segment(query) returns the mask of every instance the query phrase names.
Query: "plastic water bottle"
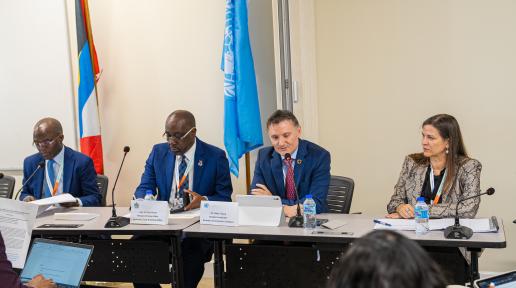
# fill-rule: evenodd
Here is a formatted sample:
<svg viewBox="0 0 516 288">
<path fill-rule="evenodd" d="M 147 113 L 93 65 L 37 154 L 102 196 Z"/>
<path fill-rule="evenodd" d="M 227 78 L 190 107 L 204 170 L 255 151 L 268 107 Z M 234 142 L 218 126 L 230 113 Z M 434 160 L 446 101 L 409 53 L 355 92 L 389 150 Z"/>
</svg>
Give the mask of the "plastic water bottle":
<svg viewBox="0 0 516 288">
<path fill-rule="evenodd" d="M 152 190 L 147 190 L 145 196 L 144 195 L 144 200 L 154 200 L 153 190 L 152 192 Z"/>
<path fill-rule="evenodd" d="M 304 212 L 303 216 L 304 220 L 304 228 L 307 229 L 315 229 L 316 227 L 316 204 L 314 200 L 313 199 L 311 194 L 307 194 L 305 200 L 303 203 L 303 208 Z"/>
<path fill-rule="evenodd" d="M 415 229 L 416 235 L 422 235 L 426 234 L 429 230 L 429 207 L 425 202 L 425 198 L 423 197 L 419 197 L 415 206 Z"/>
</svg>

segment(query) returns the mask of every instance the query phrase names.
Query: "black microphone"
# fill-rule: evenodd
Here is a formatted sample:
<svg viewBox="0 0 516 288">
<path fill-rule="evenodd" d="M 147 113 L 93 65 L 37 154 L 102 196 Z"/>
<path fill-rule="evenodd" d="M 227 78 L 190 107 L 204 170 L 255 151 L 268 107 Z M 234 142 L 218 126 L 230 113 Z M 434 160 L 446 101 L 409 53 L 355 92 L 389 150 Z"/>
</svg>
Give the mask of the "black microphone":
<svg viewBox="0 0 516 288">
<path fill-rule="evenodd" d="M 37 167 L 33 172 L 22 185 L 15 195 L 14 199 L 17 199 L 18 197 L 18 196 L 25 186 L 25 185 L 29 183 L 29 182 L 40 168 L 43 168 L 45 165 L 45 161 L 40 161 L 37 165 Z M 1 178 L 0 176 L 1 179 L 3 177 L 3 173 Z"/>
<path fill-rule="evenodd" d="M 123 164 L 127 154 L 130 150 L 130 146 L 125 146 L 123 150 L 124 153 L 122 161 L 118 171 L 118 173 L 113 186 L 112 191 L 112 215 L 108 221 L 105 225 L 105 228 L 120 228 L 125 226 L 129 224 L 129 219 L 127 218 L 117 216 L 115 205 L 114 196 L 114 192 Z"/>
<path fill-rule="evenodd" d="M 491 187 L 486 190 L 485 192 L 459 200 L 456 206 L 455 223 L 454 225 L 448 227 L 444 230 L 444 234 L 445 238 L 450 239 L 468 239 L 472 237 L 473 233 L 472 229 L 468 227 L 460 225 L 458 213 L 458 207 L 463 201 L 478 197 L 485 194 L 489 195 L 493 195 L 495 193 L 495 189 Z"/>
<path fill-rule="evenodd" d="M 288 226 L 291 227 L 298 228 L 302 228 L 304 223 L 304 220 L 302 214 L 301 216 L 301 211 L 299 197 L 295 183 L 294 184 L 294 188 L 296 197 L 297 207 L 297 215 L 290 218 Z M 292 159 L 290 153 L 286 153 L 284 156 L 285 160 L 289 161 Z"/>
<path fill-rule="evenodd" d="M 0 173 L 0 178 L 1 180 L 4 176 L 4 174 L 2 173 Z"/>
</svg>

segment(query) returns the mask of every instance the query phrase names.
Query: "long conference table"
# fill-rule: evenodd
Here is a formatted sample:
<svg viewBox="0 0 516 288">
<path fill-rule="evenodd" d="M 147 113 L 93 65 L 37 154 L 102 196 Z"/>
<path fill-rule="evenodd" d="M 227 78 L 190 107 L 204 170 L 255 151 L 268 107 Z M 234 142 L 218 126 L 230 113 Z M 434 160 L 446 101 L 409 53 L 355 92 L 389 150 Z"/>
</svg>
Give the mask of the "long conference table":
<svg viewBox="0 0 516 288">
<path fill-rule="evenodd" d="M 289 287 L 293 285 L 304 287 L 324 286 L 332 267 L 338 260 L 340 255 L 351 242 L 373 230 L 373 216 L 349 214 L 319 214 L 318 218 L 343 221 L 347 224 L 335 230 L 318 228 L 313 232 L 308 232 L 301 228 L 288 228 L 285 223 L 279 227 L 238 226 L 232 227 L 223 226 L 201 225 L 197 219 L 176 219 L 167 225 L 130 225 L 117 229 L 103 227 L 111 215 L 111 207 L 80 207 L 66 212 L 77 212 L 96 213 L 100 216 L 90 221 L 75 221 L 55 220 L 51 214 L 37 218 L 33 236 L 38 237 L 60 237 L 71 236 L 72 240 L 95 245 L 93 256 L 85 276 L 85 280 L 128 282 L 141 281 L 150 279 L 157 280 L 161 283 L 172 283 L 172 287 L 183 287 L 182 270 L 181 238 L 186 237 L 206 238 L 214 241 L 214 277 L 215 287 L 273 287 L 278 286 Z M 445 239 L 442 231 L 432 231 L 419 237 L 412 231 L 399 231 L 404 235 L 418 243 L 426 249 L 443 255 L 454 254 L 466 253 L 469 260 L 450 264 L 451 269 L 462 270 L 466 269 L 470 280 L 478 279 L 478 257 L 485 248 L 506 248 L 506 241 L 503 222 L 498 218 L 499 230 L 493 233 L 475 233 L 472 238 L 465 240 Z M 112 235 L 165 236 L 171 240 L 167 243 L 154 243 L 150 241 L 116 240 L 110 239 Z M 85 224 L 78 228 L 36 228 L 44 224 L 64 224 L 67 223 Z M 282 271 L 289 271 L 298 277 L 285 281 Z M 272 262 L 267 257 L 272 257 L 280 266 L 267 267 L 263 264 Z M 122 207 L 117 209 L 119 215 L 127 214 L 128 208 Z M 240 239 L 252 240 L 253 244 L 237 243 Z M 168 269 L 169 250 L 171 254 L 172 269 Z M 141 271 L 142 267 L 149 267 L 150 271 Z M 316 283 L 305 280 L 315 278 Z"/>
</svg>

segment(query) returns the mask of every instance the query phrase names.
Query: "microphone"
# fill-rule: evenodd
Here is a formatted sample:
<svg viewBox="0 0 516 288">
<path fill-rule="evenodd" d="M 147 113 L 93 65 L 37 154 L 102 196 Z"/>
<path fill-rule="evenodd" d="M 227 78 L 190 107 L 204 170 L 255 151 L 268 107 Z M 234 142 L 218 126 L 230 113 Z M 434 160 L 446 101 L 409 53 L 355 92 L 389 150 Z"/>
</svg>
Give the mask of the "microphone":
<svg viewBox="0 0 516 288">
<path fill-rule="evenodd" d="M 459 200 L 456 206 L 455 223 L 454 225 L 448 227 L 444 230 L 444 234 L 445 238 L 450 239 L 468 239 L 472 237 L 473 233 L 472 229 L 468 227 L 460 225 L 458 213 L 458 207 L 463 201 L 478 197 L 485 194 L 489 195 L 493 195 L 495 193 L 495 189 L 491 187 L 486 190 L 485 192 Z"/>
<path fill-rule="evenodd" d="M 0 178 L 1 180 L 4 176 L 4 174 L 2 173 L 0 173 Z"/>
<path fill-rule="evenodd" d="M 125 146 L 123 149 L 124 154 L 119 168 L 118 173 L 113 186 L 112 191 L 112 215 L 105 225 L 105 228 L 120 228 L 125 226 L 129 224 L 129 219 L 123 217 L 117 216 L 115 205 L 114 194 L 115 188 L 125 159 L 127 154 L 130 150 L 130 146 Z"/>
<path fill-rule="evenodd" d="M 40 168 L 43 168 L 45 165 L 45 160 L 41 161 L 37 164 L 37 167 L 33 172 L 22 185 L 15 195 L 14 199 L 17 199 L 18 197 L 18 196 L 25 186 L 25 185 L 29 183 L 29 182 Z M 3 173 L 1 178 L 0 176 L 1 179 L 3 177 Z"/>
<path fill-rule="evenodd" d="M 296 197 L 297 207 L 297 212 L 296 216 L 291 217 L 288 224 L 289 227 L 298 228 L 302 228 L 304 223 L 304 220 L 302 214 L 301 216 L 301 211 L 299 197 L 295 183 L 294 184 L 294 188 Z M 284 157 L 287 161 L 291 160 L 291 156 L 290 153 L 286 153 Z"/>
</svg>

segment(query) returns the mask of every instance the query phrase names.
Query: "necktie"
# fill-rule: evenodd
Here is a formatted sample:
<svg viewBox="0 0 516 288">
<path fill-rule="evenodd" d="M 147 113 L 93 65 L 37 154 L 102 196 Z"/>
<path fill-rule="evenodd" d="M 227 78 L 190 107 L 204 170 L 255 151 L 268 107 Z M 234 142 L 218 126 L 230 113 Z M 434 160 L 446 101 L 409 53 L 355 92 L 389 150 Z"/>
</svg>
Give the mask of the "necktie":
<svg viewBox="0 0 516 288">
<path fill-rule="evenodd" d="M 47 171 L 52 188 L 48 187 L 48 185 L 44 185 L 48 188 L 45 189 L 46 193 L 45 198 L 50 197 L 52 196 L 52 192 L 55 182 L 55 178 L 54 165 L 52 165 L 56 162 L 53 160 L 48 160 L 47 163 Z"/>
<path fill-rule="evenodd" d="M 294 170 L 292 166 L 292 159 L 287 160 L 285 158 L 284 162 L 287 167 L 287 171 L 285 181 L 285 185 L 286 195 L 287 199 L 292 200 L 296 199 L 295 189 L 294 174 Z"/>
<path fill-rule="evenodd" d="M 178 168 L 179 178 L 180 183 L 186 171 L 187 166 L 186 159 L 186 158 L 183 154 L 181 162 Z M 188 175 L 186 175 L 186 177 L 179 189 L 178 194 L 179 197 L 183 197 L 184 195 L 184 191 L 185 189 L 189 189 L 189 182 Z"/>
</svg>

